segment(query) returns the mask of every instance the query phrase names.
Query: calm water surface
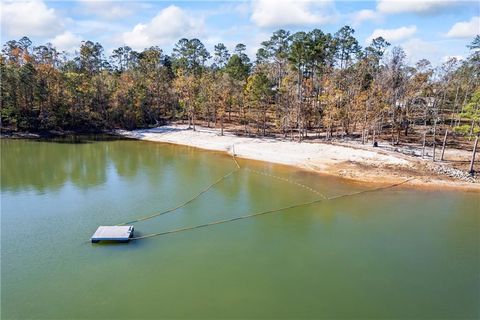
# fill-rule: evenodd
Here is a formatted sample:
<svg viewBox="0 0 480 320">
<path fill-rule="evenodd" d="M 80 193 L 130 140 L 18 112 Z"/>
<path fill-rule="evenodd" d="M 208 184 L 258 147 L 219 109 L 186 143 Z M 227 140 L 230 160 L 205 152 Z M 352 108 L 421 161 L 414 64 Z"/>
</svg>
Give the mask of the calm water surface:
<svg viewBox="0 0 480 320">
<path fill-rule="evenodd" d="M 93 245 L 88 241 L 98 225 L 113 225 L 175 206 L 234 168 L 234 164 L 228 155 L 177 146 L 125 140 L 103 141 L 90 139 L 48 141 L 1 140 L 1 319 L 31 318 L 252 318 L 480 318 L 480 202 L 478 193 L 418 190 L 398 188 L 346 198 L 225 224 L 117 245 Z M 139 235 L 179 228 L 315 199 L 319 196 L 293 184 L 242 170 L 229 178 L 197 200 L 181 210 L 134 225 Z M 331 197 L 372 187 L 316 175 L 295 169 L 258 162 L 240 160 L 242 166 L 301 182 Z"/>
</svg>

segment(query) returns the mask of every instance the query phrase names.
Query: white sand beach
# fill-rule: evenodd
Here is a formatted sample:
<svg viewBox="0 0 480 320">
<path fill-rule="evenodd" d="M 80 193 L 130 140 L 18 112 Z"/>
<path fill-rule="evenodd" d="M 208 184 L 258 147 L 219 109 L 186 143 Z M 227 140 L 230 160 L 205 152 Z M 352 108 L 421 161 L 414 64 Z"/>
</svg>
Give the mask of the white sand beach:
<svg viewBox="0 0 480 320">
<path fill-rule="evenodd" d="M 363 182 L 376 183 L 399 182 L 403 180 L 415 178 L 408 184 L 426 186 L 463 188 L 479 190 L 479 184 L 455 180 L 446 176 L 442 176 L 425 169 L 425 162 L 410 156 L 380 148 L 375 148 L 365 145 L 354 145 L 336 144 L 321 142 L 298 142 L 269 138 L 254 138 L 237 136 L 227 132 L 221 137 L 219 129 L 208 128 L 197 126 L 195 132 L 186 125 L 170 125 L 155 128 L 129 131 L 117 129 L 116 133 L 123 136 L 143 140 L 184 145 L 204 149 L 234 153 L 237 157 L 294 166 L 324 174 L 328 174 Z"/>
</svg>

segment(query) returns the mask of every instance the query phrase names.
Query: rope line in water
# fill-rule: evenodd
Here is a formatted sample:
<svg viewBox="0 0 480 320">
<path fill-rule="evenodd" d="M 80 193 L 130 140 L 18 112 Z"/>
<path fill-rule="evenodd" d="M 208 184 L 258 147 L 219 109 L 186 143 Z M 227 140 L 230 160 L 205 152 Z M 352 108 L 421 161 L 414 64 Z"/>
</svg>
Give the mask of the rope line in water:
<svg viewBox="0 0 480 320">
<path fill-rule="evenodd" d="M 119 224 L 118 225 L 120 226 L 130 224 L 137 222 L 148 220 L 158 216 L 166 214 L 177 210 L 186 206 L 195 200 L 215 186 L 239 170 L 237 169 L 234 170 L 221 177 L 191 198 L 175 207 L 168 209 L 164 211 L 158 212 L 151 215 L 130 221 Z"/>
<path fill-rule="evenodd" d="M 294 184 L 314 193 L 321 196 L 322 198 L 326 199 L 328 198 L 317 190 L 293 180 L 270 174 L 270 173 L 265 172 L 247 168 L 243 168 L 243 170 L 251 172 L 276 179 L 293 184 Z M 237 161 L 235 157 L 235 146 L 233 143 L 232 148 L 232 156 L 238 168 L 240 169 L 240 166 Z"/>
<path fill-rule="evenodd" d="M 309 191 L 321 196 L 325 200 L 329 198 L 325 196 L 325 195 L 318 191 L 306 185 L 300 183 L 294 180 L 292 180 L 282 177 L 270 174 L 266 172 L 254 170 L 255 169 L 244 168 L 243 170 L 255 173 L 261 175 L 265 176 L 279 180 L 293 184 L 294 184 L 303 188 Z"/>
<path fill-rule="evenodd" d="M 191 198 L 180 204 L 172 208 L 159 212 L 151 214 L 151 215 L 140 218 L 126 222 L 118 224 L 118 226 L 121 226 L 151 219 L 168 213 L 173 212 L 186 206 L 207 192 L 212 188 L 233 174 L 240 170 L 240 166 L 235 158 L 235 153 L 232 153 L 232 157 L 237 167 L 237 168 L 224 175 L 218 179 L 213 183 L 209 185 L 204 189 L 195 195 Z"/>
<path fill-rule="evenodd" d="M 324 198 L 293 205 L 283 207 L 245 215 L 232 218 L 214 221 L 198 225 L 187 227 L 179 228 L 157 233 L 148 234 L 143 236 L 131 238 L 131 240 L 140 240 L 153 237 L 159 236 L 191 230 L 236 221 L 259 216 L 265 215 L 271 213 L 278 212 L 286 210 L 310 205 L 326 201 L 334 200 L 347 197 L 355 196 L 361 194 L 373 192 L 388 189 L 399 186 L 408 182 L 414 179 L 413 177 L 402 182 L 390 185 L 372 189 L 360 191 L 353 193 L 336 196 L 324 199 Z"/>
<path fill-rule="evenodd" d="M 235 146 L 233 143 L 232 148 L 232 157 L 237 167 L 237 169 L 240 169 L 240 166 L 236 159 L 235 154 L 236 156 L 235 151 Z"/>
</svg>

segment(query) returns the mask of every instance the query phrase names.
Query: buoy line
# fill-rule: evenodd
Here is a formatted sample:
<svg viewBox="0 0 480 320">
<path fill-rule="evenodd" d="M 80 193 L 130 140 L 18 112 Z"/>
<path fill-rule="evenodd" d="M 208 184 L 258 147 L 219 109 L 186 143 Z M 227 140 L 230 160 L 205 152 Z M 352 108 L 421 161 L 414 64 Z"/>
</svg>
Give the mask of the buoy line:
<svg viewBox="0 0 480 320">
<path fill-rule="evenodd" d="M 237 169 L 240 169 L 241 168 L 238 162 L 237 161 L 235 155 L 236 157 L 235 148 L 235 144 L 233 144 L 232 147 L 232 156 L 233 160 L 235 163 L 237 167 Z"/>
<path fill-rule="evenodd" d="M 279 180 L 296 185 L 301 187 L 309 191 L 321 196 L 325 200 L 329 198 L 317 190 L 293 180 L 278 176 L 267 173 L 268 172 L 253 170 L 255 169 L 244 168 L 243 170 L 258 174 Z"/>
<path fill-rule="evenodd" d="M 248 168 L 242 168 L 243 170 L 265 176 L 279 180 L 293 184 L 294 184 L 303 188 L 318 195 L 319 195 L 325 199 L 327 199 L 327 197 L 323 194 L 317 190 L 293 180 L 278 176 L 262 171 L 260 171 Z M 238 167 L 240 170 L 240 166 L 237 161 L 235 155 L 236 155 L 235 150 L 235 144 L 233 144 L 232 147 L 232 153 L 233 159 Z"/>
<path fill-rule="evenodd" d="M 159 212 L 140 218 L 119 224 L 117 225 L 120 226 L 127 225 L 133 223 L 147 220 L 175 211 L 186 206 L 198 198 L 202 195 L 207 192 L 216 185 L 235 173 L 240 169 L 236 169 L 234 170 L 229 172 L 221 177 L 191 198 L 180 204 L 172 208 Z"/>
<path fill-rule="evenodd" d="M 298 182 L 264 172 L 241 167 L 236 159 L 235 149 L 235 145 L 232 145 L 232 158 L 237 168 L 227 173 L 205 188 L 191 198 L 172 208 L 140 218 L 119 224 L 118 226 L 126 225 L 151 219 L 177 210 L 186 206 L 207 192 L 215 186 L 241 169 L 254 173 L 273 178 L 297 185 L 321 196 L 321 199 L 319 199 L 283 207 L 235 217 L 233 218 L 218 220 L 194 226 L 179 228 L 162 232 L 149 234 L 143 236 L 131 238 L 130 240 L 139 240 L 159 236 L 175 233 L 226 223 L 245 219 L 260 216 L 267 214 L 310 205 L 322 202 L 361 194 L 371 192 L 392 188 L 406 183 L 414 179 L 413 177 L 402 182 L 382 187 L 331 197 L 326 197 L 325 195 L 314 189 Z"/>
<path fill-rule="evenodd" d="M 261 175 L 273 178 L 293 184 L 294 184 L 314 193 L 321 196 L 324 199 L 328 199 L 325 195 L 314 189 L 305 185 L 289 179 L 274 175 L 268 173 L 247 168 L 241 168 L 241 167 L 236 159 L 235 149 L 235 145 L 232 145 L 232 158 L 237 168 L 233 170 L 222 176 L 214 182 L 198 193 L 193 196 L 193 197 L 174 207 L 160 212 L 157 212 L 147 216 L 118 224 L 116 226 L 121 226 L 143 221 L 147 220 L 169 213 L 173 212 L 186 206 L 197 199 L 218 184 L 240 170 L 240 169 Z"/>
<path fill-rule="evenodd" d="M 180 228 L 157 233 L 148 234 L 143 236 L 131 238 L 131 240 L 138 240 L 181 232 L 226 223 L 255 217 L 286 210 L 310 205 L 326 201 L 329 201 L 347 197 L 355 196 L 361 194 L 369 193 L 392 188 L 399 186 L 408 182 L 416 178 L 411 178 L 401 182 L 390 185 L 372 189 L 360 191 L 353 193 L 340 195 L 332 197 L 325 199 L 324 198 L 306 202 L 269 210 L 259 212 L 251 214 L 248 214 L 227 219 L 219 220 L 193 226 Z"/>
<path fill-rule="evenodd" d="M 232 156 L 237 168 L 233 170 L 222 176 L 214 182 L 196 194 L 191 198 L 176 206 L 172 208 L 159 212 L 154 213 L 148 216 L 147 216 L 126 222 L 121 223 L 116 226 L 121 226 L 131 224 L 137 222 L 148 220 L 165 214 L 175 211 L 186 206 L 207 192 L 212 188 L 224 180 L 240 170 L 240 166 L 235 158 L 235 154 L 233 151 Z"/>
</svg>

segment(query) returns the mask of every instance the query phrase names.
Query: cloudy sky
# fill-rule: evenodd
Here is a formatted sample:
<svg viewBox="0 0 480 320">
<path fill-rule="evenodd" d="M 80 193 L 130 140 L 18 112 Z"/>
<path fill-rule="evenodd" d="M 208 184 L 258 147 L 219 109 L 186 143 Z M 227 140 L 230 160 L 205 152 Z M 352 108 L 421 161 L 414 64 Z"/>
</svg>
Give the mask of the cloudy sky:
<svg viewBox="0 0 480 320">
<path fill-rule="evenodd" d="M 326 32 L 335 33 L 342 25 L 350 25 L 356 30 L 355 35 L 362 46 L 367 45 L 370 39 L 381 36 L 393 44 L 403 46 L 411 63 L 425 57 L 437 65 L 452 56 L 463 57 L 468 55 L 467 45 L 480 31 L 480 5 L 478 1 L 400 0 L 354 1 L 315 0 L 302 1 L 280 0 L 197 1 L 103 1 L 93 0 L 59 1 L 34 0 L 28 1 L 1 1 L 1 43 L 24 36 L 30 37 L 36 45 L 51 42 L 59 49 L 73 53 L 82 40 L 99 41 L 105 48 L 107 54 L 114 48 L 125 44 L 137 50 L 157 44 L 169 53 L 174 43 L 181 37 L 198 38 L 211 50 L 216 43 L 223 42 L 232 50 L 237 42 L 247 44 L 248 53 L 253 57 L 261 42 L 268 39 L 273 31 L 282 28 L 292 31 L 307 30 L 319 28 Z"/>
</svg>

